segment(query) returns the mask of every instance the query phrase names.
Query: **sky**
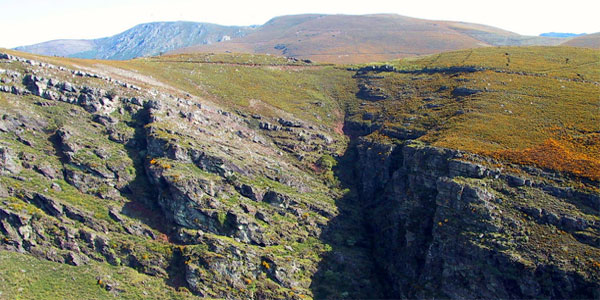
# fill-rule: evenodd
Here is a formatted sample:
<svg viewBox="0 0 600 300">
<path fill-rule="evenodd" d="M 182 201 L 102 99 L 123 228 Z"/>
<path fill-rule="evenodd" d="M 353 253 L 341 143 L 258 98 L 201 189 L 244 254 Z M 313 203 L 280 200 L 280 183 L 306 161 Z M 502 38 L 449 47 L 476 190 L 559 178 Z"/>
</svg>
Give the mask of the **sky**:
<svg viewBox="0 0 600 300">
<path fill-rule="evenodd" d="M 248 0 L 242 1 L 220 0 L 63 0 L 0 0 L 0 47 L 9 48 L 57 39 L 89 39 L 110 36 L 121 32 L 141 23 L 157 21 L 193 21 L 214 23 L 224 25 L 259 25 L 276 16 L 307 13 L 350 14 L 393 13 L 411 17 L 435 20 L 463 21 L 493 26 L 525 35 L 538 35 L 545 32 L 591 33 L 600 31 L 600 0 L 544 0 L 502 0 L 498 1 L 476 0 L 360 0 L 305 0 L 292 2 L 283 0 Z"/>
</svg>

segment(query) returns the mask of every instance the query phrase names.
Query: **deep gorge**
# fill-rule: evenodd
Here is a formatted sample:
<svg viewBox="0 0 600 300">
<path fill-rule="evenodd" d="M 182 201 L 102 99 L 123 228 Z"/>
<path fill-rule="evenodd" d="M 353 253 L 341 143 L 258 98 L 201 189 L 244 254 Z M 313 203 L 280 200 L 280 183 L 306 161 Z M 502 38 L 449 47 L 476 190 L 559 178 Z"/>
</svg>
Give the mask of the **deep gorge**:
<svg viewBox="0 0 600 300">
<path fill-rule="evenodd" d="M 163 66 L 159 58 L 137 60 L 130 63 L 141 70 L 136 76 L 166 68 L 172 73 L 150 73 L 166 82 L 162 89 L 145 81 L 131 81 L 0 53 L 0 74 L 0 242 L 7 280 L 67 267 L 67 284 L 90 286 L 97 298 L 150 296 L 188 300 L 199 297 L 237 299 L 337 299 L 598 298 L 598 210 L 600 198 L 591 186 L 594 173 L 580 175 L 531 164 L 522 164 L 449 147 L 435 146 L 431 135 L 456 137 L 469 130 L 444 132 L 458 120 L 473 120 L 488 112 L 478 107 L 505 97 L 498 89 L 508 89 L 509 80 L 537 80 L 543 76 L 478 67 L 409 67 L 403 71 L 389 64 L 357 68 L 310 65 L 283 58 L 261 57 L 270 64 L 239 65 L 239 56 L 219 56 L 237 63 L 166 60 Z M 254 87 L 232 86 L 242 81 L 213 80 L 202 85 L 227 99 L 207 94 L 205 99 L 187 92 L 173 76 L 188 82 L 208 80 L 243 71 Z M 502 121 L 514 115 L 504 104 L 492 103 Z M 593 84 L 579 80 L 563 81 L 572 91 Z M 595 134 L 579 131 L 577 138 L 592 143 Z M 280 76 L 303 83 L 287 85 L 274 80 Z M 479 127 L 485 134 L 495 134 L 497 127 Z M 262 99 L 245 99 L 258 91 Z M 45 289 L 58 294 L 66 289 Z"/>
</svg>

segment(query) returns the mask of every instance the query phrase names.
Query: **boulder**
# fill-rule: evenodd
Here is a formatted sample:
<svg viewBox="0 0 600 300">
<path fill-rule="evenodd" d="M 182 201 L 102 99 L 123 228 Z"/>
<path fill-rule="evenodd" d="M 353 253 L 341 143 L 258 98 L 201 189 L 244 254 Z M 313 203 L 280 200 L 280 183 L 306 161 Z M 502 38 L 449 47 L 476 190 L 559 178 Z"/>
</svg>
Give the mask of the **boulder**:
<svg viewBox="0 0 600 300">
<path fill-rule="evenodd" d="M 79 91 L 69 82 L 63 82 L 60 86 L 61 90 L 67 92 L 77 93 Z"/>
<path fill-rule="evenodd" d="M 23 83 L 30 92 L 35 95 L 41 97 L 44 93 L 44 92 L 47 88 L 47 86 L 44 79 L 40 77 L 29 74 L 23 78 Z"/>
<path fill-rule="evenodd" d="M 290 201 L 288 197 L 282 194 L 278 193 L 274 191 L 269 191 L 267 192 L 266 192 L 262 199 L 262 201 L 270 204 L 274 206 L 284 207 L 288 206 Z"/>
<path fill-rule="evenodd" d="M 448 164 L 449 169 L 449 173 L 451 177 L 460 176 L 464 177 L 479 178 L 483 178 L 485 174 L 486 168 L 479 164 L 458 160 L 450 160 Z"/>
<path fill-rule="evenodd" d="M 89 258 L 87 256 L 77 253 L 72 252 L 68 252 L 65 258 L 65 262 L 71 265 L 76 266 L 86 265 L 89 262 Z"/>
<path fill-rule="evenodd" d="M 24 95 L 28 93 L 28 91 L 26 91 L 18 87 L 14 86 L 12 86 L 11 89 L 11 93 L 15 95 Z"/>
<path fill-rule="evenodd" d="M 262 221 L 268 224 L 269 224 L 271 223 L 271 219 L 264 213 L 260 211 L 258 211 L 255 216 L 256 216 L 257 219 Z"/>
<path fill-rule="evenodd" d="M 110 116 L 95 114 L 97 115 L 94 115 L 92 120 L 97 123 L 101 124 L 105 126 L 113 125 L 118 123 L 118 119 L 116 119 Z"/>
<path fill-rule="evenodd" d="M 377 87 L 371 86 L 367 84 L 362 84 L 360 85 L 359 86 L 359 92 L 356 93 L 356 96 L 361 99 L 365 100 L 374 101 L 384 100 L 388 98 L 389 98 L 384 89 Z"/>
<path fill-rule="evenodd" d="M 526 184 L 526 180 L 518 176 L 514 175 L 507 175 L 507 180 L 509 185 L 517 187 L 523 186 Z"/>
<path fill-rule="evenodd" d="M 4 185 L 0 184 L 0 198 L 4 197 L 8 197 L 10 195 L 8 191 Z"/>
<path fill-rule="evenodd" d="M 259 128 L 264 130 L 271 131 L 276 131 L 280 129 L 279 126 L 271 124 L 267 122 L 260 122 L 259 124 Z"/>
<path fill-rule="evenodd" d="M 469 96 L 482 92 L 481 90 L 476 89 L 472 89 L 464 87 L 457 87 L 452 91 L 452 95 L 455 97 L 462 97 Z"/>
<path fill-rule="evenodd" d="M 112 206 L 109 210 L 109 217 L 115 221 L 120 223 L 124 223 L 124 220 L 120 213 L 118 212 L 117 208 L 113 207 Z"/>
<path fill-rule="evenodd" d="M 53 91 L 48 90 L 44 90 L 42 95 L 41 95 L 44 99 L 51 100 L 58 100 L 60 97 L 60 95 Z"/>
<path fill-rule="evenodd" d="M 14 153 L 12 149 L 4 146 L 0 146 L 0 174 L 17 174 L 21 171 L 22 167 L 21 163 Z"/>
<path fill-rule="evenodd" d="M 562 216 L 560 219 L 560 223 L 565 230 L 570 231 L 576 231 L 585 230 L 588 226 L 587 222 L 583 219 L 578 217 L 568 216 Z"/>
<path fill-rule="evenodd" d="M 357 75 L 364 75 L 370 72 L 380 73 L 381 72 L 396 72 L 397 70 L 394 66 L 386 64 L 384 65 L 375 65 L 363 67 L 357 70 Z"/>
<path fill-rule="evenodd" d="M 241 195 L 255 201 L 259 201 L 263 198 L 262 197 L 252 186 L 246 184 L 242 184 L 238 189 Z"/>
<path fill-rule="evenodd" d="M 302 124 L 299 122 L 288 120 L 281 118 L 279 118 L 278 121 L 282 126 L 289 127 L 302 127 Z"/>
<path fill-rule="evenodd" d="M 48 214 L 55 217 L 62 216 L 63 214 L 63 205 L 58 201 L 52 198 L 46 196 L 42 194 L 36 193 L 30 202 L 38 207 L 44 211 Z"/>
</svg>

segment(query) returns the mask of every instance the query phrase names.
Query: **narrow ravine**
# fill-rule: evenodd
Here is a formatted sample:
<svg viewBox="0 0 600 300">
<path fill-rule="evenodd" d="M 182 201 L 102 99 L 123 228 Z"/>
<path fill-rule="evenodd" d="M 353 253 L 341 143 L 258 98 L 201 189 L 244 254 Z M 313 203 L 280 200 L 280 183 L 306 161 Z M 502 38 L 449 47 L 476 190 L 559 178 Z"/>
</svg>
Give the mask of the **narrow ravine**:
<svg viewBox="0 0 600 300">
<path fill-rule="evenodd" d="M 346 152 L 339 160 L 336 174 L 347 194 L 336 203 L 341 214 L 332 220 L 321 237 L 333 249 L 322 261 L 313 282 L 314 299 L 445 299 L 490 298 L 520 299 L 540 297 L 551 298 L 591 298 L 598 295 L 597 284 L 581 273 L 562 266 L 566 260 L 577 263 L 581 258 L 557 258 L 560 252 L 539 248 L 553 239 L 563 239 L 562 235 L 584 229 L 584 225 L 556 232 L 555 227 L 569 227 L 568 223 L 543 215 L 568 195 L 557 193 L 553 175 L 545 175 L 543 171 L 524 167 L 516 174 L 506 169 L 501 162 L 462 151 L 431 146 L 418 141 L 414 131 L 408 130 L 392 138 L 386 134 L 385 119 L 365 110 L 358 109 L 359 117 L 346 115 L 345 134 L 351 139 Z M 374 80 L 382 79 L 368 72 L 389 72 L 385 66 L 360 69 L 357 76 L 358 96 L 365 101 L 359 105 L 369 108 L 369 103 L 389 100 L 390 96 Z M 478 71 L 469 69 L 451 68 L 447 70 L 421 70 L 414 73 L 457 73 Z M 586 242 L 570 241 L 574 248 L 587 248 Z M 577 198 L 584 202 L 595 197 L 586 194 Z M 594 253 L 597 249 L 588 248 L 586 253 Z M 564 220 L 576 220 L 565 215 Z M 531 205 L 544 207 L 532 209 Z"/>
<path fill-rule="evenodd" d="M 315 299 L 382 299 L 387 298 L 381 282 L 380 273 L 372 255 L 372 248 L 373 242 L 371 232 L 367 224 L 366 204 L 360 196 L 359 183 L 359 171 L 355 162 L 358 160 L 355 142 L 352 141 L 343 156 L 339 158 L 335 172 L 342 188 L 346 190 L 345 195 L 337 200 L 336 204 L 339 210 L 339 215 L 332 219 L 321 235 L 321 239 L 332 247 L 331 251 L 323 258 L 315 275 L 311 286 Z"/>
</svg>

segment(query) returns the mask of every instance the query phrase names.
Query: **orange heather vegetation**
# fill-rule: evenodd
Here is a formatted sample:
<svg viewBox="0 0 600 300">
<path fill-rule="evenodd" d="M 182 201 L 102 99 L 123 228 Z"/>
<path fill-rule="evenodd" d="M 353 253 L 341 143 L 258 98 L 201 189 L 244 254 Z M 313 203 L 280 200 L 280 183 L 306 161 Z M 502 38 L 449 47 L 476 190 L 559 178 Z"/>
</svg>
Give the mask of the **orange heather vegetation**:
<svg viewBox="0 0 600 300">
<path fill-rule="evenodd" d="M 503 150 L 494 152 L 491 155 L 499 159 L 507 160 L 514 163 L 533 165 L 544 168 L 571 173 L 575 175 L 597 181 L 600 180 L 600 161 L 582 153 L 570 150 L 566 143 L 550 138 L 541 144 L 521 150 Z"/>
<path fill-rule="evenodd" d="M 401 72 L 382 72 L 358 78 L 358 83 L 388 97 L 383 101 L 364 101 L 348 107 L 348 120 L 357 128 L 369 128 L 375 131 L 368 136 L 377 142 L 410 135 L 427 144 L 493 157 L 500 162 L 537 166 L 544 169 L 568 173 L 580 178 L 600 182 L 600 79 L 598 70 L 600 65 L 600 51 L 567 47 L 500 47 L 449 52 L 415 59 L 400 60 L 389 63 Z M 463 97 L 453 92 L 458 88 L 467 88 L 475 93 Z M 449 66 L 461 68 L 453 70 Z"/>
</svg>

